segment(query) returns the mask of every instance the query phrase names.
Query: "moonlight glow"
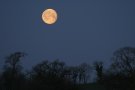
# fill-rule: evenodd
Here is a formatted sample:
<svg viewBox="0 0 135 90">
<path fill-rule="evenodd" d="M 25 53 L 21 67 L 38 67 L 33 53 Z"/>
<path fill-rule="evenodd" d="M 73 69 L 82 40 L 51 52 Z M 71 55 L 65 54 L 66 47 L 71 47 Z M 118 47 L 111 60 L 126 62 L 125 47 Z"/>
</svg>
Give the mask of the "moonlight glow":
<svg viewBox="0 0 135 90">
<path fill-rule="evenodd" d="M 51 9 L 46 9 L 42 14 L 42 20 L 47 24 L 54 24 L 57 20 L 57 12 L 55 10 Z"/>
</svg>

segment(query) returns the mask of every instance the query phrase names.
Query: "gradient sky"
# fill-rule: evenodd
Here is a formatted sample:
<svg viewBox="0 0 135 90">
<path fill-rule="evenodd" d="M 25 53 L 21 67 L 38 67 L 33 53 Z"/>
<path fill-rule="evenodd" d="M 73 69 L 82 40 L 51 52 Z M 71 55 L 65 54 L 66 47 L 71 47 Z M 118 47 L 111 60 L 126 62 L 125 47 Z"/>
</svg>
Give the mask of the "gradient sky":
<svg viewBox="0 0 135 90">
<path fill-rule="evenodd" d="M 114 51 L 122 47 L 128 46 L 135 47 L 135 0 L 0 0 L 0 42 L 1 40 L 0 47 L 0 66 L 4 61 L 4 57 L 14 52 L 19 51 L 25 52 L 29 55 L 24 58 L 23 62 L 24 66 L 28 68 L 42 61 L 47 59 L 51 61 L 56 59 L 60 59 L 60 60 L 65 62 L 69 65 L 77 65 L 83 62 L 92 63 L 96 60 L 101 60 L 106 63 L 110 62 L 110 58 L 112 57 Z M 48 8 L 52 8 L 56 10 L 58 14 L 58 21 L 53 25 L 47 25 L 42 21 L 41 16 L 42 12 Z"/>
</svg>

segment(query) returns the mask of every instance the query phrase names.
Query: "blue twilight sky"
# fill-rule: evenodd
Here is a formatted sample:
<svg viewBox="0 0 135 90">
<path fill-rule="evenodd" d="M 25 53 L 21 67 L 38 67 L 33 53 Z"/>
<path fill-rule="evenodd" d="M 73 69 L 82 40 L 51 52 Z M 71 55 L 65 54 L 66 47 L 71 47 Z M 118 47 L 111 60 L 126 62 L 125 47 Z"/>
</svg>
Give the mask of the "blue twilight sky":
<svg viewBox="0 0 135 90">
<path fill-rule="evenodd" d="M 19 51 L 25 52 L 29 55 L 24 58 L 23 62 L 24 66 L 28 68 L 42 61 L 47 59 L 51 61 L 56 59 L 60 59 L 60 60 L 65 62 L 69 65 L 77 65 L 83 62 L 92 63 L 96 60 L 101 60 L 105 62 L 105 63 L 109 63 L 112 56 L 113 52 L 119 48 L 127 46 L 135 47 L 135 0 L 0 0 L 0 57 L 0 65 L 2 66 L 4 61 L 4 57 L 14 52 Z M 56 10 L 58 14 L 58 21 L 53 25 L 47 25 L 42 21 L 41 16 L 42 12 L 48 8 L 52 8 Z"/>
</svg>

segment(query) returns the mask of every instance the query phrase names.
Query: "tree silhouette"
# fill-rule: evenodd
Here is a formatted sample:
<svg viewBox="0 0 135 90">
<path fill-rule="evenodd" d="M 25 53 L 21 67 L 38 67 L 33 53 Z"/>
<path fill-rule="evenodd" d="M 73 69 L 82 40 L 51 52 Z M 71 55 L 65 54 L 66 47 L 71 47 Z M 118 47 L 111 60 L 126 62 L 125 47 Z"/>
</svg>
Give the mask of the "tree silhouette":
<svg viewBox="0 0 135 90">
<path fill-rule="evenodd" d="M 115 52 L 114 51 L 114 55 L 112 59 L 113 61 L 112 66 L 114 70 L 115 68 L 115 71 L 120 72 L 125 74 L 129 74 L 132 75 L 135 71 L 135 48 L 127 47 L 123 47 L 125 48 L 121 48 Z"/>
<path fill-rule="evenodd" d="M 73 84 L 72 84 L 71 80 L 68 80 L 70 79 L 66 77 L 67 72 L 66 74 L 67 67 L 66 69 L 65 64 L 64 62 L 60 62 L 59 60 L 56 60 L 52 62 L 44 61 L 34 67 L 33 68 L 33 69 L 30 76 L 31 77 L 30 84 L 28 85 L 32 86 L 29 88 L 32 90 L 44 89 L 49 90 L 71 90 L 73 88 Z"/>
<path fill-rule="evenodd" d="M 114 52 L 114 55 L 112 59 L 113 60 L 112 64 L 110 68 L 104 75 L 104 82 L 107 87 L 111 90 L 111 89 L 114 90 L 114 89 L 117 90 L 135 90 L 135 48 L 127 47 L 123 47 L 125 48 L 121 48 Z"/>
<path fill-rule="evenodd" d="M 6 57 L 4 68 L 2 73 L 0 73 L 0 90 L 77 90 L 81 84 L 84 85 L 88 84 L 88 81 L 92 72 L 92 69 L 90 65 L 86 63 L 83 63 L 79 65 L 75 66 L 68 66 L 63 62 L 59 61 L 58 59 L 51 62 L 47 60 L 43 61 L 40 63 L 34 66 L 33 67 L 30 71 L 26 72 L 22 71 L 22 66 L 20 63 L 22 59 L 22 57 L 26 56 L 26 54 L 22 52 L 15 52 Z M 135 90 L 135 48 L 129 47 L 125 47 L 119 49 L 114 52 L 112 59 L 112 63 L 108 69 L 104 69 L 103 62 L 99 62 L 99 61 L 94 62 L 94 68 L 96 72 L 97 78 L 97 83 L 95 84 L 103 86 L 108 90 Z"/>
<path fill-rule="evenodd" d="M 7 89 L 20 90 L 20 87 L 22 83 L 22 78 L 23 80 L 24 76 L 21 72 L 21 65 L 19 64 L 21 59 L 21 58 L 25 56 L 25 53 L 21 52 L 16 52 L 6 57 L 5 65 L 3 75 L 2 76 L 4 84 L 3 87 L 4 85 Z"/>
<path fill-rule="evenodd" d="M 101 62 L 96 61 L 94 64 L 94 69 L 95 67 L 97 77 L 97 81 L 100 83 L 102 83 L 103 75 L 103 63 Z"/>
<path fill-rule="evenodd" d="M 85 63 L 83 63 L 79 65 L 79 82 L 82 83 L 86 84 L 90 77 L 91 71 L 92 73 L 92 69 L 90 65 Z"/>
</svg>

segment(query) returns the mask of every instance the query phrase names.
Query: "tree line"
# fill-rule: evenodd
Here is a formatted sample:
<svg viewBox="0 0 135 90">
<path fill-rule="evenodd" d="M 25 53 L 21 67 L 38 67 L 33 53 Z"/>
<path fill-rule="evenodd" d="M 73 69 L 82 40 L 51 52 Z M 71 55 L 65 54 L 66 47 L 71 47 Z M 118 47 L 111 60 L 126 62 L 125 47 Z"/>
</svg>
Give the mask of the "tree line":
<svg viewBox="0 0 135 90">
<path fill-rule="evenodd" d="M 78 66 L 67 66 L 65 63 L 58 60 L 57 60 L 50 62 L 47 60 L 43 61 L 40 63 L 34 66 L 31 71 L 23 72 L 22 69 L 23 69 L 21 63 L 20 65 L 20 61 L 27 55 L 25 53 L 21 52 L 16 52 L 6 57 L 5 62 L 4 69 L 2 73 L 0 75 L 0 89 L 7 90 L 45 90 L 43 89 L 50 90 L 74 90 L 78 87 L 75 86 L 80 83 L 87 83 L 87 78 L 88 80 L 90 67 L 88 64 L 84 63 Z"/>
<path fill-rule="evenodd" d="M 129 47 L 123 47 L 125 48 L 121 48 L 115 51 L 112 58 L 111 57 L 111 62 L 112 62 L 110 66 L 106 69 L 104 69 L 104 67 L 103 62 L 97 62 L 94 64 L 95 68 L 95 69 L 97 72 L 97 78 L 96 82 L 100 84 L 101 85 L 102 85 L 108 90 L 135 90 L 135 48 Z"/>
<path fill-rule="evenodd" d="M 27 54 L 23 52 L 16 52 L 9 55 L 5 58 L 5 63 L 2 72 L 0 72 L 0 90 L 79 90 L 78 86 L 81 84 L 88 84 L 91 75 L 93 70 L 97 71 L 96 72 L 96 81 L 92 83 L 96 83 L 103 86 L 106 90 L 135 90 L 135 48 L 129 47 L 125 47 L 119 49 L 114 52 L 113 56 L 110 61 L 111 61 L 111 65 L 107 68 L 104 68 L 104 62 L 99 61 L 95 61 L 95 62 L 91 64 L 83 63 L 77 66 L 67 66 L 64 62 L 57 60 L 55 60 L 51 62 L 47 60 L 45 60 L 38 64 L 32 67 L 32 69 L 26 72 L 22 71 L 23 67 L 20 63 L 22 59 L 23 61 L 23 57 L 27 56 Z"/>
</svg>

